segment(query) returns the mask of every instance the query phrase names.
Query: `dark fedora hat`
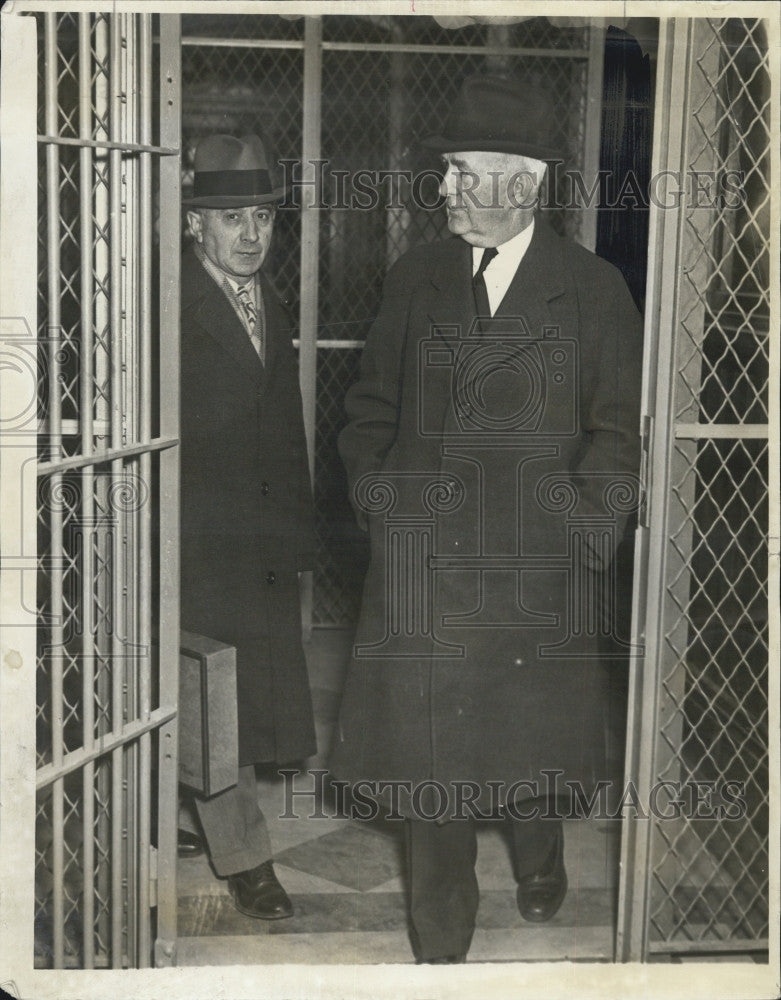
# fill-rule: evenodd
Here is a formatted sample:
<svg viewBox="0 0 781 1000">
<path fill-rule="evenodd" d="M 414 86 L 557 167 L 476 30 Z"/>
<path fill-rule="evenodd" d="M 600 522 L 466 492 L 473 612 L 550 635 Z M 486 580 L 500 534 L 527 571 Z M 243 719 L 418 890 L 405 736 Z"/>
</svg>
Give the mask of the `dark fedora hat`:
<svg viewBox="0 0 781 1000">
<path fill-rule="evenodd" d="M 281 200 L 285 192 L 284 187 L 275 187 L 272 177 L 272 162 L 263 139 L 256 135 L 249 135 L 238 138 L 223 133 L 203 138 L 196 147 L 194 167 L 194 181 L 192 197 L 183 200 L 183 204 L 190 207 L 233 208 L 265 204 Z"/>
<path fill-rule="evenodd" d="M 519 81 L 493 75 L 467 77 L 458 97 L 453 104 L 441 133 L 423 140 L 423 146 L 439 152 L 478 151 L 511 153 L 541 160 L 554 159 L 560 154 L 553 144 L 552 130 L 555 119 L 552 101 L 547 93 L 534 87 L 524 87 Z"/>
</svg>

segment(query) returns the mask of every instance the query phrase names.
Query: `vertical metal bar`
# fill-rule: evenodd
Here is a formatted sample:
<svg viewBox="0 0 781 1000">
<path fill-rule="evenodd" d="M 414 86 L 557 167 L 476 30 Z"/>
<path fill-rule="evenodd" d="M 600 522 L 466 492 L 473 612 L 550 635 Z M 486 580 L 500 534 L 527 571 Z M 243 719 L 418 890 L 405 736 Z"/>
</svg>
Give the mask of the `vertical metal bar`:
<svg viewBox="0 0 781 1000">
<path fill-rule="evenodd" d="M 300 331 L 299 374 L 303 403 L 303 416 L 309 455 L 310 476 L 313 482 L 316 439 L 317 343 L 319 276 L 319 228 L 320 208 L 315 197 L 309 203 L 304 196 L 301 213 L 300 293 Z M 321 136 L 322 59 L 322 17 L 306 17 L 304 37 L 303 110 L 301 180 L 316 169 L 311 162 L 320 158 Z M 313 595 L 313 575 L 308 571 L 302 579 L 302 620 L 306 635 L 311 634 Z"/>
<path fill-rule="evenodd" d="M 95 85 L 95 140 L 110 140 L 110 75 L 97 66 L 108 67 L 110 62 L 109 14 L 96 14 L 95 19 L 94 35 Z M 95 227 L 107 232 L 110 212 L 108 184 L 98 182 L 107 180 L 108 153 L 101 151 L 96 157 L 95 198 Z M 108 446 L 109 402 L 105 395 L 96 393 L 96 420 L 99 428 L 97 439 L 102 447 Z M 107 241 L 99 238 L 95 247 L 95 273 L 104 288 L 108 289 L 109 259 Z M 110 327 L 108 292 L 104 291 L 97 298 L 95 308 L 95 329 L 102 334 Z M 94 374 L 96 385 L 104 386 L 108 378 L 108 351 L 102 346 L 95 351 Z"/>
<path fill-rule="evenodd" d="M 591 190 L 591 185 L 596 178 L 600 167 L 600 158 L 603 76 L 604 70 L 604 48 L 605 32 L 603 28 L 592 25 L 589 29 L 589 48 L 583 159 L 583 171 L 587 190 Z M 584 207 L 581 217 L 580 240 L 583 246 L 592 251 L 596 250 L 598 210 L 598 202 Z"/>
<path fill-rule="evenodd" d="M 38 201 L 36 136 L 38 129 L 37 21 L 28 15 L 6 9 L 0 18 L 0 48 L 7 57 L 0 64 L 0 220 L 0 301 L 2 305 L 0 352 L 23 362 L 27 374 L 20 384 L 20 368 L 12 363 L 0 364 L 0 399 L 28 403 L 36 398 L 37 311 Z M 4 653 L 0 679 L 0 776 L 2 780 L 2 820 L 0 824 L 0 853 L 4 875 L 0 900 L 0 968 L 32 967 L 35 905 L 34 879 L 35 857 L 30 837 L 36 823 L 36 797 L 32 778 L 36 765 L 36 688 L 35 679 L 36 647 L 35 574 L 4 566 L 0 578 L 0 644 Z M 11 447 L 3 447 L 0 474 L 0 551 L 5 557 L 24 556 L 31 561 L 36 552 L 38 519 L 36 496 L 38 414 L 34 405 L 18 418 L 11 417 L 14 408 L 3 406 L 3 433 L 12 432 Z"/>
<path fill-rule="evenodd" d="M 487 49 L 492 50 L 485 58 L 485 73 L 504 75 L 512 72 L 512 58 L 509 53 L 512 46 L 512 29 L 510 24 L 487 23 L 486 28 L 485 44 Z M 399 32 L 398 41 L 403 43 L 403 35 Z"/>
<path fill-rule="evenodd" d="M 399 170 L 403 167 L 405 126 L 407 122 L 405 83 L 406 68 L 409 58 L 405 52 L 391 52 L 387 57 L 386 67 L 389 75 L 388 110 L 388 169 Z M 400 208 L 386 208 L 386 246 L 385 257 L 386 267 L 390 267 L 409 247 L 408 235 L 411 221 L 409 209 L 405 206 Z M 394 41 L 402 41 L 402 26 L 390 17 L 392 37 Z M 490 25 L 487 34 L 491 36 L 507 30 L 507 26 L 498 26 Z M 335 213 L 339 215 L 347 213 Z"/>
<path fill-rule="evenodd" d="M 93 453 L 93 298 L 94 292 L 93 253 L 94 233 L 92 209 L 93 152 L 89 145 L 80 148 L 80 295 L 81 299 L 80 400 L 79 415 L 81 452 L 86 455 Z M 93 552 L 94 520 L 94 475 L 92 466 L 86 466 L 81 473 L 81 518 L 83 532 L 81 566 L 82 644 L 82 738 L 84 749 L 91 750 L 94 744 L 94 679 L 95 675 L 93 602 L 94 598 Z M 83 769 L 82 796 L 83 893 L 82 897 L 83 937 L 83 968 L 94 968 L 94 762 L 89 762 Z M 90 15 L 82 12 L 79 16 L 79 137 L 90 141 L 92 134 Z"/>
<path fill-rule="evenodd" d="M 692 587 L 692 550 L 698 470 L 698 443 L 693 440 L 675 440 L 675 428 L 680 419 L 698 421 L 702 349 L 707 321 L 705 294 L 714 265 L 702 248 L 711 239 L 715 205 L 683 207 L 677 264 L 670 290 L 677 298 L 670 371 L 670 426 L 655 450 L 668 467 L 668 492 L 665 499 L 665 574 L 653 582 L 660 592 L 659 640 L 655 674 L 659 689 L 653 728 L 646 731 L 656 744 L 651 781 L 681 780 L 687 775 L 681 752 L 685 733 L 683 713 L 690 665 L 690 603 Z M 711 169 L 718 165 L 715 153 L 701 137 L 713 134 L 721 110 L 715 93 L 707 83 L 707 97 L 696 93 L 695 59 L 706 80 L 716 81 L 719 68 L 719 45 L 708 45 L 712 34 L 708 21 L 703 17 L 692 22 L 688 40 L 688 63 L 681 103 L 683 114 L 681 177 L 690 176 L 691 167 Z M 673 887 L 680 883 L 687 869 L 686 855 L 699 840 L 686 816 L 664 821 L 663 835 L 658 820 L 652 815 L 648 822 L 649 838 L 646 948 L 651 947 L 651 931 L 664 942 L 672 926 L 679 921 Z M 669 850 L 668 843 L 678 840 L 678 850 Z M 665 354 L 656 363 L 668 364 Z"/>
<path fill-rule="evenodd" d="M 112 448 L 120 448 L 123 438 L 122 415 L 122 366 L 121 320 L 122 238 L 121 151 L 113 148 L 110 152 L 109 196 L 110 200 L 109 250 L 110 256 L 110 359 L 110 439 Z M 120 734 L 123 726 L 124 697 L 122 645 L 120 635 L 124 624 L 121 612 L 124 605 L 122 551 L 122 517 L 120 505 L 109 512 L 110 522 L 109 532 L 111 557 L 111 638 L 110 651 L 112 732 Z M 112 753 L 111 824 L 111 965 L 121 969 L 123 956 L 123 886 L 125 845 L 123 835 L 124 818 L 123 814 L 124 752 L 120 745 Z M 121 142 L 121 60 L 122 56 L 120 24 L 125 15 L 111 13 L 110 21 L 110 137 L 113 142 Z M 111 485 L 118 483 L 122 475 L 122 463 L 120 459 L 111 462 Z"/>
<path fill-rule="evenodd" d="M 49 352 L 49 413 L 48 428 L 49 446 L 52 457 L 61 455 L 60 338 L 61 325 L 60 302 L 60 244 L 59 149 L 53 144 L 46 149 L 47 177 L 47 230 L 48 280 L 47 295 Z M 52 634 L 51 639 L 51 722 L 52 762 L 55 767 L 61 766 L 63 756 L 63 569 L 63 538 L 62 475 L 55 473 L 51 478 L 50 501 Z M 52 923 L 53 927 L 53 968 L 62 968 L 64 963 L 64 850 L 63 837 L 64 815 L 64 788 L 62 779 L 58 778 L 52 785 L 53 873 Z M 46 85 L 45 121 L 48 134 L 58 135 L 58 67 L 57 16 L 48 12 L 45 19 Z"/>
<path fill-rule="evenodd" d="M 781 490 L 781 339 L 777 334 L 769 338 L 768 435 L 768 496 L 777 500 L 768 504 L 768 688 L 767 692 L 769 733 L 778 734 L 781 722 L 779 711 L 781 704 L 781 672 L 772 666 L 781 660 L 781 640 L 778 610 L 781 605 L 779 568 L 781 564 L 781 509 L 778 502 Z M 769 899 L 777 902 L 770 906 L 769 941 L 778 941 L 781 936 L 781 913 L 777 904 L 780 889 L 778 864 L 781 830 L 781 806 L 778 790 L 781 786 L 781 755 L 777 752 L 769 752 L 769 788 L 776 792 L 769 795 L 768 832 L 768 857 L 777 861 L 769 866 Z M 778 225 L 769 232 L 770 258 L 769 280 L 770 298 L 769 331 L 781 329 L 781 262 L 778 251 Z M 781 103 L 778 92 L 779 76 L 776 65 L 776 74 L 769 73 L 774 82 L 774 98 L 770 110 L 770 135 L 778 136 L 781 125 Z M 770 178 L 778 178 L 781 174 L 781 151 L 777 142 L 771 142 L 769 147 L 770 159 Z M 779 205 L 779 186 L 776 182 L 771 189 L 771 203 L 777 220 Z"/>
<path fill-rule="evenodd" d="M 152 309 L 151 292 L 152 272 L 152 166 L 151 153 L 140 153 L 139 326 L 140 347 L 139 440 L 147 443 L 151 437 L 151 390 L 152 360 L 151 355 Z M 147 968 L 151 961 L 150 891 L 151 807 L 151 735 L 147 733 L 141 737 L 139 749 L 139 776 L 138 967 Z M 149 718 L 151 711 L 151 560 L 151 510 L 148 502 L 143 502 L 140 512 L 139 561 L 138 565 L 139 595 L 138 613 L 139 717 L 143 722 Z M 152 145 L 152 36 L 151 15 L 141 15 L 139 58 L 139 142 L 144 145 Z M 151 496 L 151 456 L 144 452 L 139 461 L 139 490 L 147 497 Z"/>
<path fill-rule="evenodd" d="M 137 157 L 123 154 L 121 171 L 123 232 L 121 298 L 122 400 L 123 428 L 122 443 L 128 444 L 136 441 L 138 418 L 138 226 L 139 222 Z M 139 582 L 136 570 L 138 506 L 131 501 L 121 504 L 123 602 L 122 657 L 125 688 L 125 718 L 128 722 L 138 716 L 138 688 L 137 599 Z M 126 867 L 123 880 L 125 915 L 125 957 L 131 968 L 137 961 L 138 779 L 138 742 L 127 743 L 124 753 L 124 828 Z M 123 18 L 121 81 L 121 142 L 126 143 L 136 142 L 137 108 L 137 15 L 128 13 Z M 137 460 L 122 461 L 121 470 L 125 498 L 129 499 L 136 484 Z"/>
<path fill-rule="evenodd" d="M 159 434 L 177 436 L 179 425 L 179 329 L 181 156 L 165 156 L 160 160 L 159 285 Z M 159 704 L 162 709 L 176 707 L 178 700 L 179 639 L 179 450 L 169 449 L 159 455 Z M 177 722 L 176 717 L 160 729 L 158 751 L 158 891 L 155 965 L 175 964 L 177 917 L 176 874 L 176 834 L 178 815 L 178 789 Z M 179 149 L 181 142 L 181 63 L 179 15 L 160 15 L 160 145 Z"/>
<path fill-rule="evenodd" d="M 640 540 L 646 548 L 646 563 L 635 567 L 632 644 L 644 647 L 644 655 L 630 662 L 625 776 L 637 787 L 640 800 L 647 802 L 655 770 L 656 726 L 662 636 L 659 627 L 662 616 L 667 531 L 666 498 L 670 484 L 667 452 L 672 433 L 671 369 L 673 365 L 677 308 L 677 273 L 684 215 L 680 208 L 664 211 L 654 204 L 651 209 L 643 373 L 643 415 L 655 421 L 648 466 L 655 471 L 647 495 L 649 530 Z M 664 19 L 661 24 L 656 90 L 652 172 L 657 177 L 662 170 L 679 170 L 683 162 L 689 64 L 690 23 L 682 19 Z M 650 886 L 650 823 L 627 818 L 623 820 L 616 953 L 621 961 L 643 961 L 647 956 L 647 917 Z M 640 609 L 641 572 L 648 580 L 645 608 Z"/>
<path fill-rule="evenodd" d="M 102 151 L 94 155 L 94 220 L 96 239 L 94 250 L 94 271 L 96 282 L 101 288 L 95 299 L 95 331 L 104 339 L 110 326 L 109 289 L 110 263 L 107 239 L 97 234 L 109 232 L 110 200 L 107 182 L 108 156 Z M 102 708 L 96 727 L 96 738 L 109 733 L 111 726 L 104 709 L 110 702 L 110 586 L 105 569 L 96 580 L 93 599 L 104 611 L 95 624 L 95 645 L 99 660 L 94 697 Z M 94 139 L 108 140 L 111 103 L 109 69 L 111 51 L 110 47 L 109 14 L 96 14 L 94 28 Z M 99 810 L 93 838 L 101 848 L 96 871 L 96 897 L 100 902 L 96 917 L 95 934 L 100 947 L 99 958 L 104 961 L 108 956 L 111 926 L 110 852 L 107 847 L 112 833 L 108 806 Z M 93 365 L 95 400 L 96 442 L 103 447 L 108 446 L 109 402 L 104 391 L 97 391 L 108 382 L 108 352 L 102 343 L 98 346 L 96 337 Z M 93 531 L 93 560 L 101 559 L 104 566 L 110 566 L 111 527 L 108 523 L 108 478 L 104 471 L 95 476 L 93 496 L 98 498 L 101 510 Z M 102 803 L 109 803 L 111 798 L 111 762 L 105 759 L 96 766 L 95 797 Z"/>
</svg>

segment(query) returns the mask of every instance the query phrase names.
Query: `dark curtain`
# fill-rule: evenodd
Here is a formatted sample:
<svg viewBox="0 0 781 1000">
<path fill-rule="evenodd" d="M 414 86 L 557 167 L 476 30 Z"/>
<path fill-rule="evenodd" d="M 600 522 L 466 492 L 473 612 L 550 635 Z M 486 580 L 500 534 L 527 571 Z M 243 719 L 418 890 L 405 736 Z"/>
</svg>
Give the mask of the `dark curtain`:
<svg viewBox="0 0 781 1000">
<path fill-rule="evenodd" d="M 648 230 L 648 206 L 647 195 L 650 176 L 653 115 L 652 65 L 647 51 L 649 42 L 655 47 L 656 39 L 643 39 L 644 48 L 633 35 L 611 26 L 607 31 L 604 58 L 603 97 L 600 160 L 600 168 L 608 173 L 605 201 L 598 211 L 597 253 L 620 268 L 639 309 L 644 307 Z"/>
</svg>

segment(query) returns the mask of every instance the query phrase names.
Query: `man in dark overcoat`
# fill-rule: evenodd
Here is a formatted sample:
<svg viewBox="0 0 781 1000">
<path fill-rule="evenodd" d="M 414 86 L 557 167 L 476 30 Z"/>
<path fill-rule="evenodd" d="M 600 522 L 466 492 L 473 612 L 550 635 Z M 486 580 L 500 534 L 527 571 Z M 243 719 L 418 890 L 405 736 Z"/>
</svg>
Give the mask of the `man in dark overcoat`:
<svg viewBox="0 0 781 1000">
<path fill-rule="evenodd" d="M 239 785 L 209 799 L 195 800 L 216 874 L 225 878 L 239 910 L 265 920 L 289 916 L 293 906 L 274 873 L 268 830 L 258 804 L 254 765 L 261 762 L 291 762 L 316 752 L 311 697 L 301 639 L 299 573 L 314 564 L 312 500 L 297 367 L 290 320 L 262 269 L 272 237 L 276 204 L 285 193 L 274 185 L 266 146 L 260 138 L 218 135 L 203 139 L 196 150 L 193 196 L 184 202 L 193 242 L 183 256 L 181 309 L 181 627 L 235 646 L 237 658 Z"/>
<path fill-rule="evenodd" d="M 511 829 L 519 911 L 528 921 L 543 922 L 557 913 L 567 889 L 562 823 L 554 799 L 572 785 L 588 795 L 604 766 L 605 670 L 598 656 L 611 601 L 611 561 L 637 499 L 641 330 L 640 317 L 618 270 L 581 247 L 556 235 L 534 207 L 551 148 L 552 107 L 546 95 L 495 76 L 468 79 L 440 135 L 427 142 L 444 158 L 442 187 L 452 239 L 414 249 L 396 263 L 386 278 L 380 311 L 366 341 L 359 378 L 346 397 L 348 423 L 339 440 L 358 520 L 370 533 L 371 559 L 331 764 L 335 776 L 354 782 L 406 817 L 412 944 L 419 962 L 463 962 L 473 934 L 477 904 L 475 819 L 505 814 Z"/>
</svg>

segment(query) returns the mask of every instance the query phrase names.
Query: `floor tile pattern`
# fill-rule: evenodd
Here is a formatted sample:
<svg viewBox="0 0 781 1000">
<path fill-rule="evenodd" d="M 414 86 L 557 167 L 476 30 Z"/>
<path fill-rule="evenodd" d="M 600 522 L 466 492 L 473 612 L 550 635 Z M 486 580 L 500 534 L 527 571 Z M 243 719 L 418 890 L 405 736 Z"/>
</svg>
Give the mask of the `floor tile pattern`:
<svg viewBox="0 0 781 1000">
<path fill-rule="evenodd" d="M 277 875 L 293 900 L 296 912 L 291 919 L 263 922 L 241 915 L 232 904 L 224 880 L 216 879 L 205 857 L 179 861 L 179 965 L 298 963 L 408 963 L 413 961 L 408 936 L 401 823 L 390 821 L 365 822 L 337 817 L 332 803 L 324 799 L 319 817 L 309 819 L 313 800 L 295 799 L 299 818 L 285 818 L 285 786 L 278 774 L 258 770 L 258 796 L 272 835 Z M 469 961 L 553 960 L 557 959 L 612 960 L 619 834 L 616 822 L 593 819 L 565 822 L 565 853 L 570 889 L 559 913 L 546 925 L 527 925 L 518 914 L 507 842 L 500 824 L 486 823 L 479 831 L 477 872 L 482 894 Z M 324 631 L 316 633 L 307 649 L 320 752 L 305 765 L 323 768 L 334 727 L 350 640 L 342 632 Z M 307 775 L 295 788 L 309 788 Z"/>
</svg>

